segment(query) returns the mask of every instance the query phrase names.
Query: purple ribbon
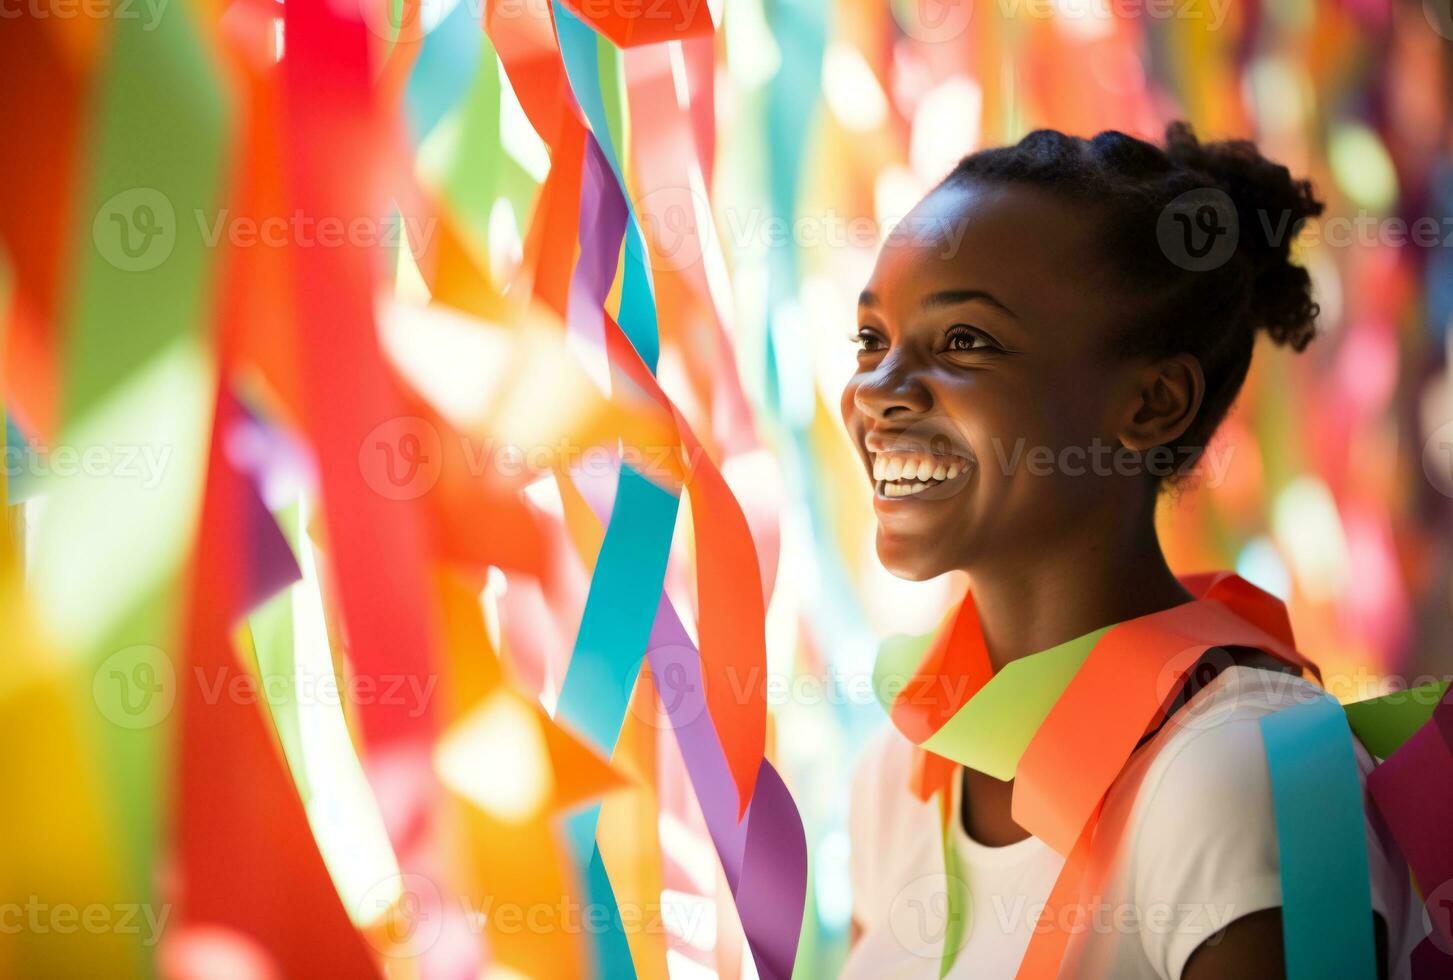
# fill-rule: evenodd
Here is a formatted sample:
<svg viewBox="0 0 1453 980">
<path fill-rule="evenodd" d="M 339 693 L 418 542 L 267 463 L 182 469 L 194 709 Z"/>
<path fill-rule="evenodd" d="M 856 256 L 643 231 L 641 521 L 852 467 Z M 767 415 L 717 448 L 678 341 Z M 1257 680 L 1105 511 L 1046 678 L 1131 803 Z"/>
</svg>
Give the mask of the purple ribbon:
<svg viewBox="0 0 1453 980">
<path fill-rule="evenodd" d="M 663 594 L 649 643 L 647 655 L 717 853 L 720 857 L 759 975 L 766 980 L 791 977 L 803 917 L 807 875 L 806 841 L 801 820 L 790 793 L 773 766 L 764 759 L 759 769 L 752 799 L 740 824 L 736 819 L 737 800 L 732 777 L 717 733 L 706 706 L 699 654 L 667 597 Z"/>
<path fill-rule="evenodd" d="M 610 391 L 610 370 L 606 351 L 604 304 L 614 277 L 627 215 L 624 197 L 595 138 L 591 137 L 585 141 L 580 208 L 581 253 L 573 274 L 567 300 L 567 344 L 579 347 L 578 356 L 603 393 Z"/>
</svg>

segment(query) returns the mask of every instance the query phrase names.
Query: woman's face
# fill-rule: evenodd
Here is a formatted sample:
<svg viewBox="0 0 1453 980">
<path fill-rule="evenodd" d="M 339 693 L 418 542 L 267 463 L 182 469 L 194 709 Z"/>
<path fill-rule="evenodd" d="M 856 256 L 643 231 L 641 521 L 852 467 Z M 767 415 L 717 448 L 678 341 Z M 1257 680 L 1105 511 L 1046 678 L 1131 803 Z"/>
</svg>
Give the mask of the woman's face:
<svg viewBox="0 0 1453 980">
<path fill-rule="evenodd" d="M 1023 559 L 1076 533 L 1087 522 L 1116 518 L 1146 484 L 1116 477 L 1117 434 L 1133 408 L 1135 381 L 1130 365 L 1110 353 L 1110 339 L 1121 314 L 1107 275 L 1101 270 L 1093 220 L 1073 205 L 1032 188 L 1009 184 L 976 184 L 939 189 L 924 200 L 888 238 L 860 300 L 858 368 L 841 395 L 842 416 L 873 483 L 880 558 L 891 572 L 918 581 L 991 558 Z"/>
</svg>

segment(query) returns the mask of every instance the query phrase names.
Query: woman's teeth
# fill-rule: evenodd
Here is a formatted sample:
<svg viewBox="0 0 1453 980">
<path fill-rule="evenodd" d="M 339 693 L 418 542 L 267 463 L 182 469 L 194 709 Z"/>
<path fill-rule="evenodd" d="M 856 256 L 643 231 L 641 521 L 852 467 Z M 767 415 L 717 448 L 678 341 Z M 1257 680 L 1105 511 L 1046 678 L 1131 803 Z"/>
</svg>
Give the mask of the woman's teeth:
<svg viewBox="0 0 1453 980">
<path fill-rule="evenodd" d="M 969 464 L 963 457 L 938 456 L 930 454 L 878 453 L 873 456 L 873 478 L 880 483 L 880 492 L 887 497 L 901 497 L 918 493 L 938 483 L 956 478 L 960 473 L 967 471 Z"/>
</svg>

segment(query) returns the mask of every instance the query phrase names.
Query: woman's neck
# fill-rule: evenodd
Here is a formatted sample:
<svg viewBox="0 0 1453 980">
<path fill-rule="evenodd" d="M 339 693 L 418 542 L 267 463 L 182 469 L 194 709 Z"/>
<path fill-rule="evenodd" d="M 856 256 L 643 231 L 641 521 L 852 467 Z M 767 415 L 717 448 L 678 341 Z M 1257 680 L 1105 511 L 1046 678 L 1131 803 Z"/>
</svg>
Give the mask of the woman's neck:
<svg viewBox="0 0 1453 980">
<path fill-rule="evenodd" d="M 1015 555 L 1002 561 L 977 563 L 968 573 L 990 658 L 996 671 L 1012 661 L 1059 644 L 1102 627 L 1178 605 L 1193 598 L 1176 579 L 1165 560 L 1151 522 L 1133 536 L 1062 541 L 1038 554 Z"/>
</svg>

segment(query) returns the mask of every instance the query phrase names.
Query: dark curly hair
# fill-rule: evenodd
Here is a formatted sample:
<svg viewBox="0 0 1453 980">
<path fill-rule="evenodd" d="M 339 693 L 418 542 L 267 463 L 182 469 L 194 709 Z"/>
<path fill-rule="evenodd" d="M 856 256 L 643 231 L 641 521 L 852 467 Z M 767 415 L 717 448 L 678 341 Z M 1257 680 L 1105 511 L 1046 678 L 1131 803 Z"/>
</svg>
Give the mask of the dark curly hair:
<svg viewBox="0 0 1453 980">
<path fill-rule="evenodd" d="M 1094 210 L 1111 271 L 1134 299 L 1134 312 L 1114 345 L 1125 356 L 1167 356 L 1185 351 L 1199 358 L 1207 388 L 1196 419 L 1171 448 L 1194 463 L 1226 414 L 1245 380 L 1258 331 L 1265 331 L 1274 342 L 1301 352 L 1313 338 L 1318 311 L 1307 270 L 1290 262 L 1290 246 L 1305 221 L 1324 211 L 1308 179 L 1294 179 L 1286 167 L 1264 158 L 1253 143 L 1242 139 L 1200 143 L 1189 124 L 1177 121 L 1167 125 L 1163 147 L 1116 131 L 1103 131 L 1089 140 L 1046 129 L 1033 131 L 1013 146 L 986 149 L 965 157 L 939 186 L 988 181 L 1033 185 Z M 1197 230 L 1204 250 L 1190 248 Z"/>
</svg>

